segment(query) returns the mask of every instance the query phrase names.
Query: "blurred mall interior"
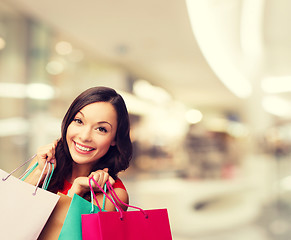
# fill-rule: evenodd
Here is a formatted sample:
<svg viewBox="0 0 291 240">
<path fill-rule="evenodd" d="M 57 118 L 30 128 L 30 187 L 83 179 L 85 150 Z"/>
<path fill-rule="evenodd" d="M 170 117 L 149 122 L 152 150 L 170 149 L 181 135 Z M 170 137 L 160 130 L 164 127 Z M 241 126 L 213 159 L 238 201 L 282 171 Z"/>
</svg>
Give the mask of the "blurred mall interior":
<svg viewBox="0 0 291 240">
<path fill-rule="evenodd" d="M 134 157 L 129 168 L 120 174 L 129 192 L 131 204 L 147 209 L 167 208 L 174 240 L 289 240 L 291 233 L 291 167 L 290 154 L 291 132 L 291 41 L 290 18 L 291 2 L 287 0 L 197 0 L 103 1 L 99 0 L 75 1 L 1 0 L 0 8 L 0 169 L 10 172 L 35 153 L 36 149 L 58 138 L 62 119 L 72 100 L 82 91 L 93 86 L 107 86 L 115 88 L 125 99 L 130 114 L 131 126 L 131 136 L 134 146 Z"/>
</svg>

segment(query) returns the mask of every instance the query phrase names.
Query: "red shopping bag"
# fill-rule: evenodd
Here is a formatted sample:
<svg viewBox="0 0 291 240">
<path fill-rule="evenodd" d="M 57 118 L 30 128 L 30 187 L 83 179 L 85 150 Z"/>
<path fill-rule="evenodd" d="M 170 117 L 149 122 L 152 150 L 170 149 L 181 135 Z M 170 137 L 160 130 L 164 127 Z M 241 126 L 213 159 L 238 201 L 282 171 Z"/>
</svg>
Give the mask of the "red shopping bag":
<svg viewBox="0 0 291 240">
<path fill-rule="evenodd" d="M 147 240 L 170 240 L 172 239 L 167 209 L 144 210 L 140 208 L 126 204 L 119 199 L 109 182 L 106 183 L 109 191 L 111 194 L 112 198 L 105 193 L 93 178 L 91 178 L 94 182 L 112 203 L 114 204 L 118 211 L 116 212 L 100 212 L 92 214 L 82 214 L 82 239 L 85 240 Z M 137 209 L 137 211 L 123 211 L 120 206 L 115 202 L 119 202 L 129 207 Z M 91 183 L 89 180 L 90 188 L 92 189 Z M 95 200 L 97 204 L 99 203 Z M 99 205 L 99 209 L 101 209 Z"/>
</svg>

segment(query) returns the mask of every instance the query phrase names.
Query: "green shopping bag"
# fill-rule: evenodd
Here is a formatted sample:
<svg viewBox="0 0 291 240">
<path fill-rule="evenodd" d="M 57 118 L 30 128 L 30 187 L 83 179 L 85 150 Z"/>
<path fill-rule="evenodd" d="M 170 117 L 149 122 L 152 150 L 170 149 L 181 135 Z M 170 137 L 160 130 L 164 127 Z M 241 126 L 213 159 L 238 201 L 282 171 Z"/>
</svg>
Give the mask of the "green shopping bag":
<svg viewBox="0 0 291 240">
<path fill-rule="evenodd" d="M 99 212 L 99 208 L 93 204 L 93 200 L 92 193 L 91 194 L 91 202 L 88 201 L 76 194 L 74 194 L 62 228 L 59 236 L 58 240 L 82 240 L 82 230 L 81 215 L 84 214 L 96 213 Z M 105 206 L 105 202 L 106 196 L 104 195 L 103 201 L 103 205 L 101 211 L 106 211 L 104 210 Z M 106 191 L 106 184 L 104 187 L 104 191 Z"/>
</svg>

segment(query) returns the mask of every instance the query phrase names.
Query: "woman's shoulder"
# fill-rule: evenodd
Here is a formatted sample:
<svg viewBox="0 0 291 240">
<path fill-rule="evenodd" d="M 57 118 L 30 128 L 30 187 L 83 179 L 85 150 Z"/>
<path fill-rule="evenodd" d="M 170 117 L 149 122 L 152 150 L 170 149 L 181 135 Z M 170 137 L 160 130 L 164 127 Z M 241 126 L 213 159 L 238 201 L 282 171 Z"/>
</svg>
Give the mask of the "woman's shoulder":
<svg viewBox="0 0 291 240">
<path fill-rule="evenodd" d="M 58 190 L 58 192 L 62 193 L 66 195 L 67 195 L 68 192 L 72 186 L 72 184 L 65 179 L 64 182 L 63 188 Z"/>
<path fill-rule="evenodd" d="M 120 188 L 125 190 L 126 192 L 126 189 L 121 179 L 117 177 L 114 184 L 113 183 L 113 188 Z"/>
</svg>

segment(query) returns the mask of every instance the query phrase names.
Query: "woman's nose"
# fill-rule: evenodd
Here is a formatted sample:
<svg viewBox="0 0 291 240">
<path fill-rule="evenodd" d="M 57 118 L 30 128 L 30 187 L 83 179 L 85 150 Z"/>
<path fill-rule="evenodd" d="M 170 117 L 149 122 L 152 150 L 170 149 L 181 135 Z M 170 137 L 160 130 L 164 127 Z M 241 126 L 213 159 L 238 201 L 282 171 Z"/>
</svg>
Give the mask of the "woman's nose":
<svg viewBox="0 0 291 240">
<path fill-rule="evenodd" d="M 83 127 L 79 134 L 79 138 L 83 141 L 86 142 L 91 141 L 91 129 L 88 127 Z"/>
</svg>

